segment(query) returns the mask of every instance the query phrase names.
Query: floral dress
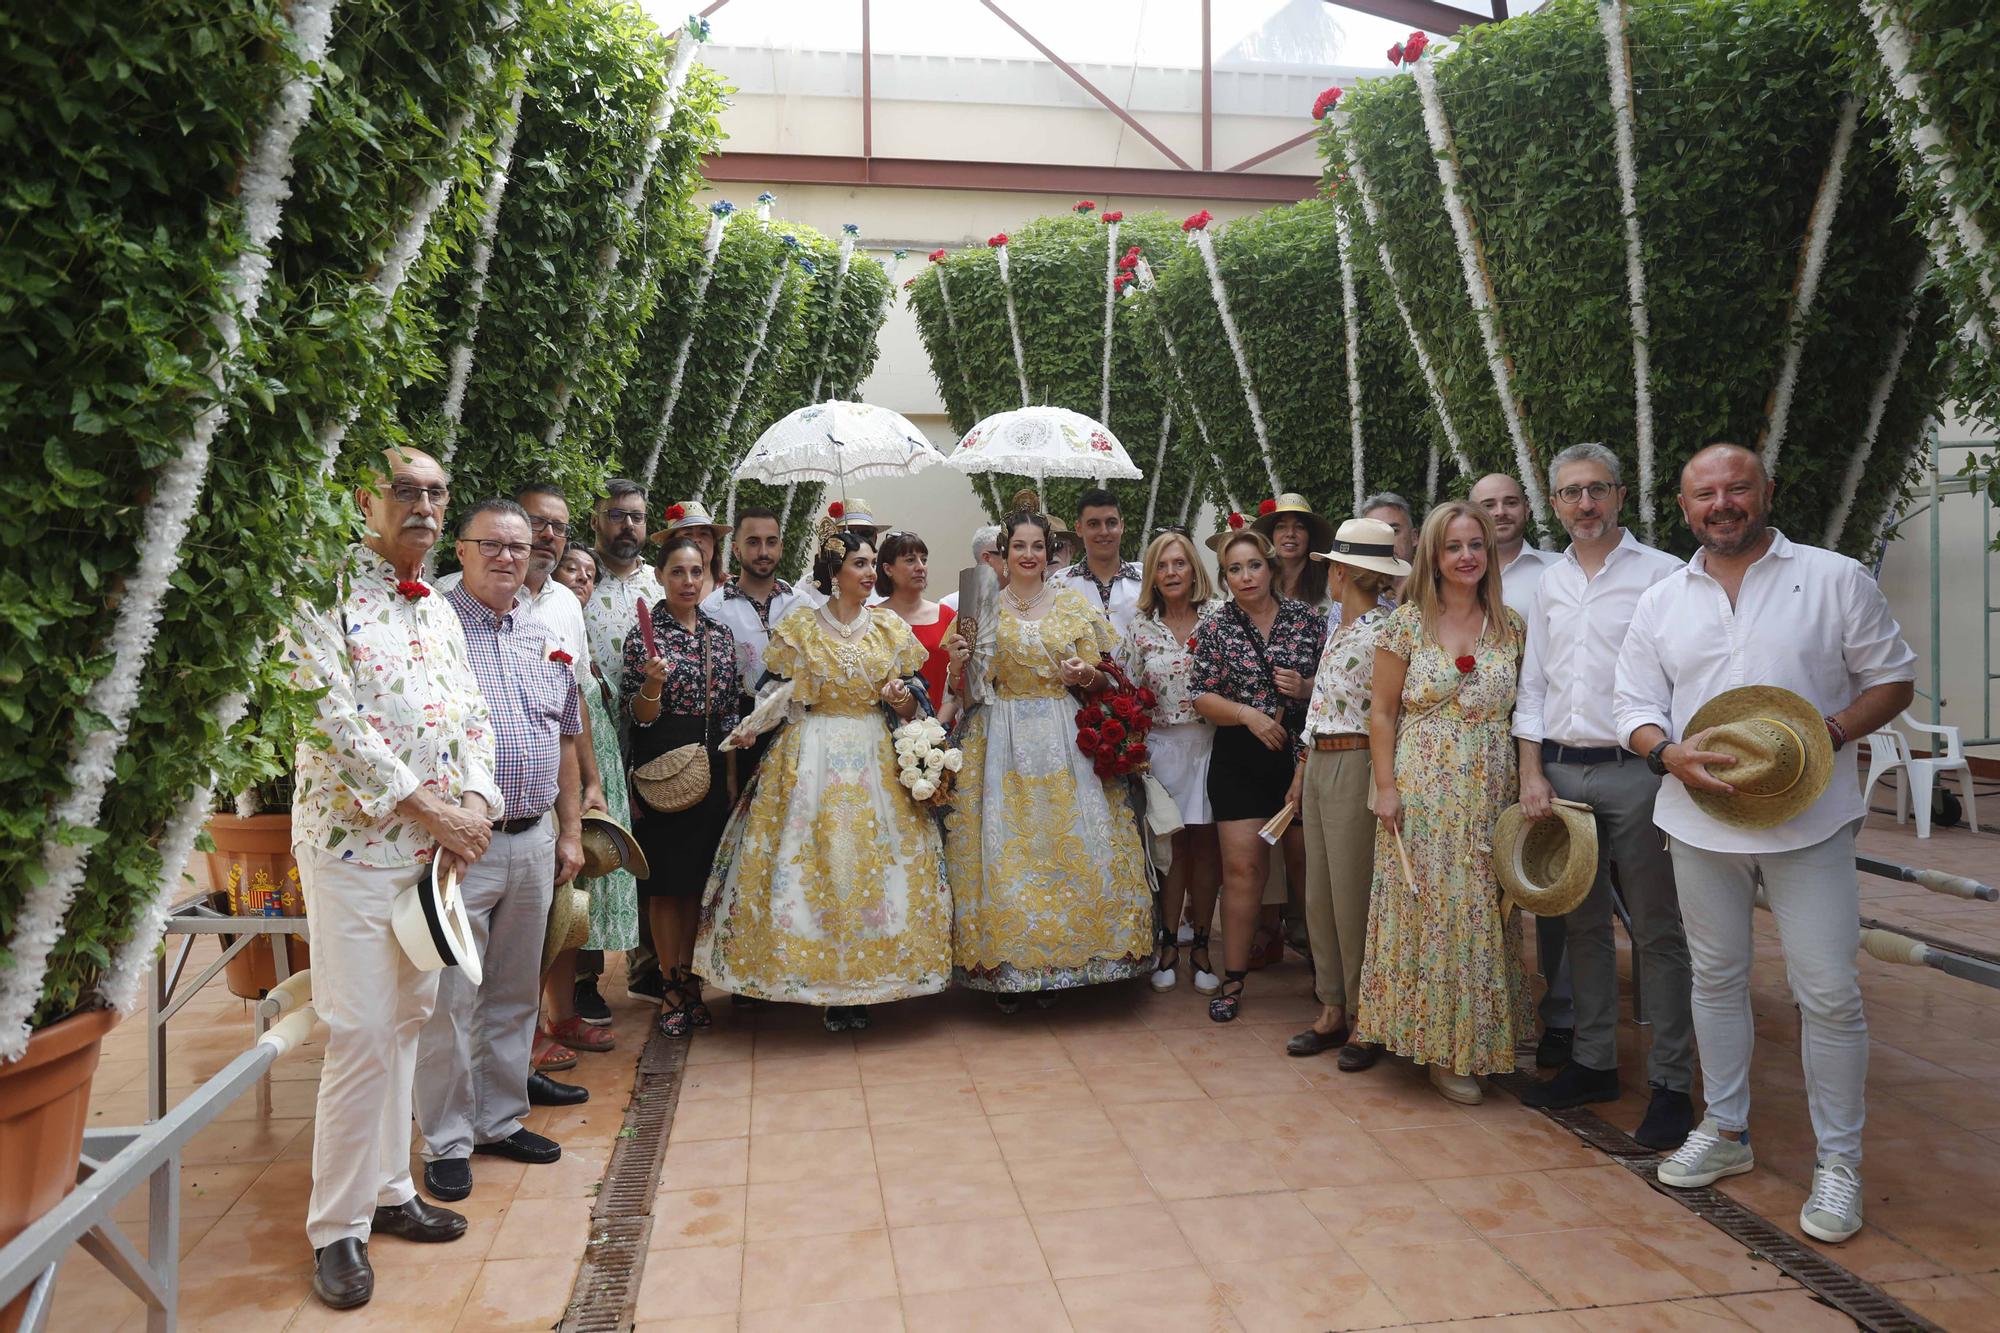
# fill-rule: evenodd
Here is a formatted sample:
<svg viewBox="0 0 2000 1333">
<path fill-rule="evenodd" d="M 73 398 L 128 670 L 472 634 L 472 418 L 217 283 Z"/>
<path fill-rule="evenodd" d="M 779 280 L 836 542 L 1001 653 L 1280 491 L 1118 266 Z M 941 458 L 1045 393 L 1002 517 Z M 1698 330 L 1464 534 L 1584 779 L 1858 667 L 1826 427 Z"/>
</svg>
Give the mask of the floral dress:
<svg viewBox="0 0 2000 1333">
<path fill-rule="evenodd" d="M 1506 610 L 1506 635 L 1482 634 L 1467 674 L 1426 634 L 1415 606 L 1405 605 L 1388 617 L 1376 645 L 1408 662 L 1395 750 L 1395 774 L 1402 807 L 1402 836 L 1416 884 L 1405 883 L 1393 835 L 1375 839 L 1372 898 L 1355 1040 L 1381 1043 L 1398 1055 L 1463 1076 L 1513 1070 L 1517 1037 L 1532 1023 L 1528 987 L 1521 968 L 1519 917 L 1505 908 L 1492 866 L 1490 836 L 1501 810 L 1517 798 L 1516 751 L 1510 730 L 1524 631 L 1520 615 Z"/>
<path fill-rule="evenodd" d="M 871 610 L 869 628 L 853 640 L 838 638 L 812 607 L 796 607 L 774 625 L 763 660 L 766 673 L 792 681 L 791 718 L 765 755 L 725 831 L 704 896 L 693 968 L 706 979 L 736 994 L 825 1006 L 871 1004 L 943 991 L 951 975 L 951 903 L 936 820 L 897 781 L 898 766 L 879 690 L 892 677 L 909 679 L 924 666 L 926 652 L 906 623 L 885 609 Z"/>
<path fill-rule="evenodd" d="M 958 791 L 946 822 L 946 859 L 954 900 L 953 951 L 955 979 L 974 989 L 1009 992 L 1051 990 L 1133 977 L 1152 970 L 1154 913 L 1138 825 L 1125 778 L 1099 780 L 1074 738 L 1078 704 L 1060 680 L 1060 661 L 1073 655 L 1094 662 L 1116 644 L 1110 622 L 1073 589 L 1061 588 L 1040 620 L 1023 620 L 1002 597 L 995 617 L 993 661 L 984 669 L 993 697 L 970 712 L 957 739 L 964 756 Z"/>
<path fill-rule="evenodd" d="M 639 945 L 638 913 L 635 877 L 621 867 L 602 877 L 582 880 L 581 885 L 589 894 L 589 936 L 584 947 L 594 950 L 632 949 Z M 617 710 L 608 686 L 594 668 L 579 687 L 589 708 L 593 749 L 607 808 L 613 818 L 623 822 L 632 819 L 623 759 L 618 738 Z"/>
<path fill-rule="evenodd" d="M 1140 613 L 1133 618 L 1121 646 L 1120 659 L 1134 684 L 1153 690 L 1157 700 L 1148 742 L 1151 773 L 1172 797 L 1185 825 L 1211 823 L 1206 784 L 1215 727 L 1194 710 L 1192 684 L 1193 658 L 1187 642 L 1173 632 L 1159 615 Z M 1220 609 L 1221 602 L 1211 601 L 1197 607 L 1197 627 Z"/>
</svg>

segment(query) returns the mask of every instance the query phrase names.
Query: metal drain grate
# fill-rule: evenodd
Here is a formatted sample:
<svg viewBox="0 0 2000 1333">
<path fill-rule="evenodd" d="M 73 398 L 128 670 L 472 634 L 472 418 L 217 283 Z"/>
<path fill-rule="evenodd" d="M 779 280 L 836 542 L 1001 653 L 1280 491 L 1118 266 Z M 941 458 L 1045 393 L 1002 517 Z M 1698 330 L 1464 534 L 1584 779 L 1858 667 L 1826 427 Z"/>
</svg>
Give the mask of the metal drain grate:
<svg viewBox="0 0 2000 1333">
<path fill-rule="evenodd" d="M 661 1173 L 667 1139 L 677 1105 L 686 1051 L 686 1043 L 665 1038 L 654 1028 L 639 1058 L 633 1092 L 593 1209 L 590 1237 L 569 1306 L 559 1326 L 560 1333 L 616 1333 L 631 1328 L 652 1225 L 651 1212 Z"/>
<path fill-rule="evenodd" d="M 1758 1259 L 1774 1267 L 1871 1333 L 1902 1333 L 1907 1330 L 1942 1333 L 1940 1329 L 1874 1285 L 1836 1263 L 1729 1196 L 1713 1188 L 1673 1189 L 1660 1184 L 1655 1173 L 1658 1155 L 1587 1108 L 1540 1112 L 1612 1158 L 1655 1190 L 1729 1235 Z M 1537 1081 L 1523 1071 L 1491 1076 L 1488 1081 L 1518 1098 Z"/>
</svg>

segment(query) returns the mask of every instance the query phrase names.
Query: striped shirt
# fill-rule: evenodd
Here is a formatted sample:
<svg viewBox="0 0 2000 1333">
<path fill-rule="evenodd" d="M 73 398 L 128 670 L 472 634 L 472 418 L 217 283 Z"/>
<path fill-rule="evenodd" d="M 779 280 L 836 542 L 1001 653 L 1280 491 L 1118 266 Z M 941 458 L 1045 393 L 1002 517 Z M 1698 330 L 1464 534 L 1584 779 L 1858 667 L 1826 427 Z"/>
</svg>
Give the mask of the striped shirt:
<svg viewBox="0 0 2000 1333">
<path fill-rule="evenodd" d="M 553 807 L 557 795 L 562 736 L 579 734 L 582 728 L 580 699 L 570 665 L 551 655 L 562 645 L 519 595 L 511 611 L 497 615 L 460 584 L 444 595 L 463 626 L 468 658 L 491 715 L 495 776 L 509 820 L 537 816 Z"/>
</svg>

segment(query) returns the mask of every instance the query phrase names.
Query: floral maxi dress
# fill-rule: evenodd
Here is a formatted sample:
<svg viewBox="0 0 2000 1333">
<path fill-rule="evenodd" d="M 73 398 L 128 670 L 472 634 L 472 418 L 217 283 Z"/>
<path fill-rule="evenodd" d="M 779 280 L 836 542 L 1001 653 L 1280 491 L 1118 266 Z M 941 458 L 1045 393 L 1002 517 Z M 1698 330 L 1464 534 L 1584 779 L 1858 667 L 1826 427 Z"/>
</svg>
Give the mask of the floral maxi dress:
<svg viewBox="0 0 2000 1333">
<path fill-rule="evenodd" d="M 1528 987 L 1520 964 L 1520 921 L 1500 897 L 1490 849 L 1491 832 L 1501 811 L 1517 797 L 1516 751 L 1510 730 L 1524 629 L 1519 615 L 1507 610 L 1508 637 L 1483 636 L 1474 653 L 1474 670 L 1465 674 L 1424 631 L 1415 606 L 1406 605 L 1389 616 L 1375 646 L 1408 662 L 1395 750 L 1395 775 L 1402 808 L 1402 835 L 1417 885 L 1405 883 L 1393 835 L 1376 837 L 1370 911 L 1355 1040 L 1381 1043 L 1393 1053 L 1464 1076 L 1514 1070 L 1516 1038 L 1531 1025 Z"/>
</svg>

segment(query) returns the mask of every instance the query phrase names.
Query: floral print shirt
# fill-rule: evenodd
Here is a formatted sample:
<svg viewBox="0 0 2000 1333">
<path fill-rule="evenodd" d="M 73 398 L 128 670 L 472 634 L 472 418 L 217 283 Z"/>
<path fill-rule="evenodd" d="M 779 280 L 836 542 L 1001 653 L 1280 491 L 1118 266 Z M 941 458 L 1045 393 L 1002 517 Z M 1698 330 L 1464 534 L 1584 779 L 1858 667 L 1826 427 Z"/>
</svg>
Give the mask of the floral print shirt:
<svg viewBox="0 0 2000 1333">
<path fill-rule="evenodd" d="M 1369 727 L 1376 638 L 1392 612 L 1379 603 L 1351 624 L 1332 629 L 1321 657 L 1307 711 L 1305 736 L 1365 734 Z"/>
<path fill-rule="evenodd" d="M 636 623 L 636 609 L 641 600 L 650 606 L 666 595 L 652 566 L 642 560 L 631 573 L 620 577 L 600 561 L 599 577 L 589 602 L 583 608 L 592 666 L 610 684 L 617 684 L 616 666 L 622 662 L 626 638 Z"/>
<path fill-rule="evenodd" d="M 467 792 L 483 797 L 494 820 L 506 817 L 494 774 L 494 745 L 488 708 L 470 664 L 459 618 L 440 595 L 403 596 L 393 567 L 365 545 L 350 546 L 336 605 L 329 610 L 304 610 L 284 631 L 281 649 L 297 689 L 320 692 L 315 733 L 302 740 L 296 756 L 297 790 L 293 810 L 293 843 L 371 867 L 401 867 L 430 860 L 436 843 L 422 825 L 397 817 L 394 807 L 420 789 L 454 804 Z"/>
<path fill-rule="evenodd" d="M 1296 740 L 1304 721 L 1306 702 L 1279 695 L 1271 672 L 1286 667 L 1308 677 L 1314 673 L 1325 637 L 1325 619 L 1301 601 L 1281 596 L 1268 638 L 1261 639 L 1249 618 L 1231 599 L 1218 613 L 1199 624 L 1189 642 L 1193 663 L 1189 687 L 1192 694 L 1216 693 L 1235 702 L 1244 703 L 1285 724 Z M 1267 671 L 1258 651 L 1260 641 L 1271 670 Z"/>
<path fill-rule="evenodd" d="M 718 738 L 735 727 L 740 718 L 736 649 L 732 631 L 709 615 L 698 610 L 696 631 L 687 630 L 672 614 L 664 598 L 651 607 L 653 635 L 661 657 L 669 663 L 658 718 L 670 714 L 686 716 L 710 716 L 718 719 Z M 621 696 L 625 712 L 634 726 L 649 726 L 630 712 L 645 683 L 645 667 L 649 658 L 643 630 L 638 626 L 636 621 L 624 644 Z M 703 699 L 704 673 L 708 679 L 708 695 Z M 703 648 L 708 656 L 704 667 Z"/>
<path fill-rule="evenodd" d="M 1154 714 L 1154 724 L 1164 726 L 1203 721 L 1191 703 L 1197 691 L 1191 688 L 1193 659 L 1188 642 L 1175 634 L 1158 614 L 1136 614 L 1121 645 L 1120 659 L 1135 685 L 1152 689 L 1158 701 Z M 1197 628 L 1218 613 L 1223 603 L 1212 600 L 1197 607 Z"/>
</svg>

